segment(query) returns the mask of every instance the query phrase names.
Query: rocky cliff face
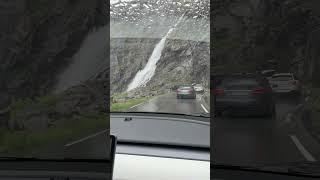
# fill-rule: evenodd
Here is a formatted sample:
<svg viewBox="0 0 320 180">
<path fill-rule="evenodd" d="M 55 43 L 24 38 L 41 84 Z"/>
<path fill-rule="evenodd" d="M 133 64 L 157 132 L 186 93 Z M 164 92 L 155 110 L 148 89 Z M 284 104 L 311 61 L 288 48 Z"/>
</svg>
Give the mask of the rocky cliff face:
<svg viewBox="0 0 320 180">
<path fill-rule="evenodd" d="M 208 85 L 210 69 L 210 55 L 209 42 L 204 42 L 190 41 L 174 39 L 167 39 L 160 59 L 157 64 L 156 72 L 152 79 L 148 83 L 147 88 L 142 88 L 140 92 L 149 92 L 155 93 L 151 90 L 162 91 L 170 89 L 175 86 L 185 83 L 189 83 L 196 82 Z M 120 39 L 111 39 L 111 57 L 110 61 L 111 65 L 111 94 L 125 91 L 132 80 L 138 71 L 144 68 L 155 46 L 161 39 L 139 39 L 135 38 L 129 39 L 122 38 Z"/>
<path fill-rule="evenodd" d="M 306 78 L 316 80 L 315 70 L 320 68 L 317 62 L 319 55 L 315 50 L 318 49 L 317 44 L 320 31 L 317 31 L 317 25 L 320 22 L 318 18 L 320 14 L 319 2 L 312 0 L 307 1 L 297 0 L 260 0 L 256 1 L 246 0 L 234 0 L 222 1 L 216 1 L 216 6 L 214 23 L 216 27 L 214 31 L 213 41 L 216 46 L 216 53 L 214 58 L 215 64 L 212 68 L 213 72 L 254 71 L 263 67 L 266 61 L 272 59 L 276 61 L 279 71 L 293 71 Z"/>
<path fill-rule="evenodd" d="M 144 88 L 137 88 L 133 94 L 148 95 L 158 94 L 166 91 L 177 85 L 185 83 L 198 82 L 208 85 L 209 75 L 209 67 L 210 17 L 209 13 L 210 5 L 210 1 L 184 1 L 178 0 L 168 1 L 164 0 L 136 1 L 120 1 L 114 0 L 111 4 L 111 27 L 110 31 L 111 37 L 111 57 L 110 61 L 111 65 L 111 94 L 125 91 L 139 70 L 144 68 L 156 45 L 168 32 L 170 28 L 177 26 L 166 40 L 161 56 L 158 62 L 155 74 Z"/>
<path fill-rule="evenodd" d="M 152 52 L 154 47 L 159 40 L 157 39 L 149 39 L 127 38 L 115 38 L 111 39 L 110 46 L 111 44 L 110 51 L 110 70 L 111 68 L 110 75 L 111 73 L 110 80 L 110 88 L 111 94 L 117 92 L 121 92 L 126 91 L 128 85 L 134 77 L 139 70 L 143 68 L 146 64 Z"/>
<path fill-rule="evenodd" d="M 48 93 L 54 84 L 59 73 L 69 64 L 74 53 L 77 52 L 82 41 L 90 30 L 106 23 L 106 15 L 102 9 L 106 7 L 103 0 L 95 0 L 91 1 L 81 0 L 77 1 L 69 0 L 64 1 L 58 0 L 49 0 L 39 1 L 26 0 L 22 1 L 10 1 L 10 4 L 2 4 L 1 8 L 6 7 L 10 9 L 2 14 L 1 19 L 7 19 L 7 21 L 2 21 L 4 26 L 0 30 L 0 80 L 1 84 L 0 89 L 0 107 L 5 107 L 13 97 L 17 98 L 34 97 Z"/>
<path fill-rule="evenodd" d="M 161 57 L 158 62 L 156 72 L 154 76 L 151 80 L 148 85 L 151 87 L 156 87 L 160 89 L 170 89 L 177 85 L 186 84 L 190 84 L 194 82 L 198 83 L 202 83 L 204 86 L 209 87 L 210 67 L 210 46 L 208 42 L 186 41 L 185 40 L 169 39 L 166 44 Z"/>
</svg>

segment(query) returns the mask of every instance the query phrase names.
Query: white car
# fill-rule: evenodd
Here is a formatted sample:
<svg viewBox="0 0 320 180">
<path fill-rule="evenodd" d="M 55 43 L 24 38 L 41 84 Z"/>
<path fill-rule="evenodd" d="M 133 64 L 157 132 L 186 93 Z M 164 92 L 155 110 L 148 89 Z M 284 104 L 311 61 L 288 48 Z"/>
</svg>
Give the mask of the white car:
<svg viewBox="0 0 320 180">
<path fill-rule="evenodd" d="M 204 89 L 202 85 L 200 84 L 195 84 L 194 87 L 195 91 L 198 92 L 204 92 Z"/>
<path fill-rule="evenodd" d="M 265 70 L 261 71 L 261 74 L 269 80 L 270 80 L 275 73 L 276 71 L 272 69 L 268 69 L 270 70 Z"/>
<path fill-rule="evenodd" d="M 272 76 L 269 81 L 273 91 L 276 93 L 300 93 L 301 87 L 300 81 L 291 73 L 277 73 Z"/>
</svg>

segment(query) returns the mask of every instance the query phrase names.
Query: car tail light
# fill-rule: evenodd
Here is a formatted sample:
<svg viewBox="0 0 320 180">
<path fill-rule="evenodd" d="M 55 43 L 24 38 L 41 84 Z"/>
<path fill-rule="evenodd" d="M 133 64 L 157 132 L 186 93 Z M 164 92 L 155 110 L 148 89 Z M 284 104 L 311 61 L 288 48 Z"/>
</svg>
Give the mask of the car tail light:
<svg viewBox="0 0 320 180">
<path fill-rule="evenodd" d="M 255 95 L 263 94 L 268 92 L 268 88 L 260 87 L 258 87 L 252 90 L 252 94 Z"/>
<path fill-rule="evenodd" d="M 222 89 L 215 89 L 214 88 L 213 93 L 215 96 L 223 95 L 224 94 L 224 90 Z"/>
</svg>

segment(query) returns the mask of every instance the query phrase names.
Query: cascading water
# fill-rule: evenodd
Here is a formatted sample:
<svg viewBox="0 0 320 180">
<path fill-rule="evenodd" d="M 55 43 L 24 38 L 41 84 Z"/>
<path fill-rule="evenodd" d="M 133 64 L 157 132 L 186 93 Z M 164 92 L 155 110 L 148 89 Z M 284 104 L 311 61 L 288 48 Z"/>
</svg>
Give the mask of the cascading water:
<svg viewBox="0 0 320 180">
<path fill-rule="evenodd" d="M 107 57 L 107 53 L 106 49 L 107 49 L 109 26 L 104 26 L 92 32 L 86 37 L 81 46 L 79 50 L 73 57 L 73 61 L 69 66 L 60 76 L 59 80 L 54 89 L 54 92 L 60 92 L 65 90 L 80 83 L 89 79 L 100 71 L 108 65 Z"/>
<path fill-rule="evenodd" d="M 138 71 L 133 80 L 129 85 L 127 89 L 127 91 L 133 90 L 134 89 L 138 87 L 142 87 L 144 86 L 150 81 L 154 74 L 156 69 L 156 65 L 161 56 L 163 48 L 164 48 L 165 42 L 167 38 L 181 21 L 183 20 L 184 15 L 182 15 L 179 19 L 177 23 L 171 28 L 169 30 L 167 33 L 160 41 L 155 47 L 146 65 L 142 70 Z"/>
</svg>

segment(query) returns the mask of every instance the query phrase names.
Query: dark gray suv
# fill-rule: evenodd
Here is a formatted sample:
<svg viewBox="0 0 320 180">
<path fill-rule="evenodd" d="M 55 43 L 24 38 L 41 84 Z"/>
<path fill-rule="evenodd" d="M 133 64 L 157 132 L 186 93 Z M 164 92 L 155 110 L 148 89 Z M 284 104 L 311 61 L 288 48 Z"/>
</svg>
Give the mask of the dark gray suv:
<svg viewBox="0 0 320 180">
<path fill-rule="evenodd" d="M 223 79 L 220 84 L 216 86 L 213 90 L 214 104 L 214 111 L 216 116 L 220 115 L 225 111 L 232 112 L 236 111 L 243 112 L 247 112 L 251 114 L 265 115 L 270 117 L 275 115 L 275 104 L 272 93 L 272 90 L 268 81 L 266 78 L 256 75 L 235 75 L 233 76 L 228 76 Z"/>
<path fill-rule="evenodd" d="M 196 92 L 193 86 L 185 85 L 184 86 L 180 86 L 177 90 L 176 92 L 177 98 L 178 99 L 187 98 L 192 99 L 196 99 Z"/>
</svg>

